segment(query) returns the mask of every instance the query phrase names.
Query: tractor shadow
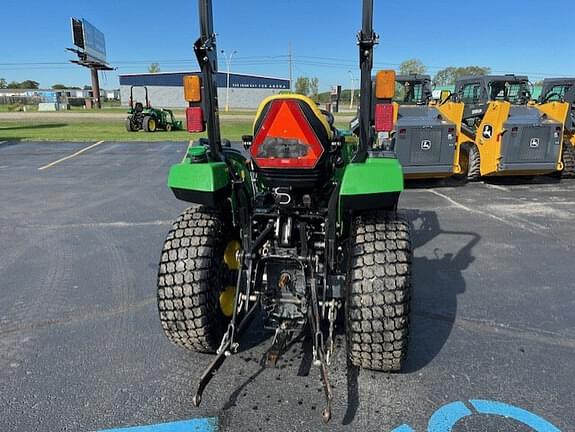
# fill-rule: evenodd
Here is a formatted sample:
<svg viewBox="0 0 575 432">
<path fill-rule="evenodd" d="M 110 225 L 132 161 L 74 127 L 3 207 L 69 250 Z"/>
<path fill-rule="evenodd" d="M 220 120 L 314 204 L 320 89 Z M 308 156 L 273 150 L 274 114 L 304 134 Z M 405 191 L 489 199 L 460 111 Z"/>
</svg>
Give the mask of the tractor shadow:
<svg viewBox="0 0 575 432">
<path fill-rule="evenodd" d="M 463 273 L 476 260 L 472 250 L 482 238 L 475 232 L 442 230 L 436 212 L 428 211 L 409 210 L 405 212 L 412 223 L 414 256 L 412 266 L 412 298 L 410 342 L 407 362 L 404 372 L 416 372 L 431 362 L 439 353 L 448 340 L 457 316 L 457 297 L 466 291 L 466 283 Z M 430 243 L 436 239 L 437 247 Z"/>
</svg>

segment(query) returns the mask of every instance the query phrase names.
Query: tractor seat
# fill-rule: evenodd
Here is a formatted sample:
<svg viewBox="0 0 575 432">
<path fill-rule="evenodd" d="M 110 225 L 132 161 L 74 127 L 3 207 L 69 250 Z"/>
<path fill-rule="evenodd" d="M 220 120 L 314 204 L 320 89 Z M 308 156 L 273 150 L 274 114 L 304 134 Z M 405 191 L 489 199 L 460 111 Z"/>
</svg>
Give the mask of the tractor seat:
<svg viewBox="0 0 575 432">
<path fill-rule="evenodd" d="M 139 113 L 143 112 L 143 104 L 141 102 L 137 102 L 135 105 L 135 109 L 134 107 L 135 112 Z"/>
</svg>

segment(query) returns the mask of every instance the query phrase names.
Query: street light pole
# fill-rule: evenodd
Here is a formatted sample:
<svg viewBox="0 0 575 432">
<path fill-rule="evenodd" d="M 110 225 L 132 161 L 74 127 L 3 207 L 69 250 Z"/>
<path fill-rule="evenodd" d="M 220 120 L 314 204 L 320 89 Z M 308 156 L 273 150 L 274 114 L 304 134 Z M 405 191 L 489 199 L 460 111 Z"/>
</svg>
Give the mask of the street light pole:
<svg viewBox="0 0 575 432">
<path fill-rule="evenodd" d="M 233 55 L 237 53 L 235 50 L 228 55 L 226 55 L 225 51 L 221 50 L 222 56 L 223 54 L 226 61 L 227 67 L 227 79 L 226 94 L 226 98 L 225 111 L 228 112 L 229 110 L 229 101 L 230 79 L 230 75 L 231 63 L 233 56 Z"/>
<path fill-rule="evenodd" d="M 350 110 L 354 109 L 353 108 L 354 97 L 355 85 L 355 79 L 351 70 L 347 72 L 349 73 L 351 80 L 351 91 L 350 106 Z"/>
</svg>

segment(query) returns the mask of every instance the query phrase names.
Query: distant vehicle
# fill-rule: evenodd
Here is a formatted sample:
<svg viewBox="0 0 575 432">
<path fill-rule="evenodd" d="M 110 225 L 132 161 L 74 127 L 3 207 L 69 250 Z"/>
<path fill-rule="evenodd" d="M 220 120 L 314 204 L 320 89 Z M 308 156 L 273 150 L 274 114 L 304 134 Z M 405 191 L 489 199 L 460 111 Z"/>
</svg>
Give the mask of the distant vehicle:
<svg viewBox="0 0 575 432">
<path fill-rule="evenodd" d="M 130 108 L 128 112 L 128 116 L 125 121 L 125 125 L 128 132 L 135 132 L 141 130 L 148 132 L 154 132 L 158 130 L 163 130 L 169 132 L 173 130 L 182 130 L 182 122 L 175 119 L 172 111 L 167 109 L 160 109 L 152 108 L 149 101 L 148 90 L 144 85 L 145 93 L 145 105 L 140 102 L 134 102 L 133 95 L 133 90 L 135 86 L 132 86 L 130 90 Z"/>
</svg>

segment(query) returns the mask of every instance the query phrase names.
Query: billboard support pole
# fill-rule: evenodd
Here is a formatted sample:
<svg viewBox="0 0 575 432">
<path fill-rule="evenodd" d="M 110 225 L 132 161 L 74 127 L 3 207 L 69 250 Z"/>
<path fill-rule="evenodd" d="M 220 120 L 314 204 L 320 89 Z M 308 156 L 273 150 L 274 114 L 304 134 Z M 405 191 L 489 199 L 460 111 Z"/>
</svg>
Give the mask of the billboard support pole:
<svg viewBox="0 0 575 432">
<path fill-rule="evenodd" d="M 92 87 L 93 97 L 94 101 L 94 105 L 97 109 L 101 109 L 102 108 L 101 103 L 100 93 L 99 76 L 98 69 L 94 68 L 91 69 Z"/>
</svg>

